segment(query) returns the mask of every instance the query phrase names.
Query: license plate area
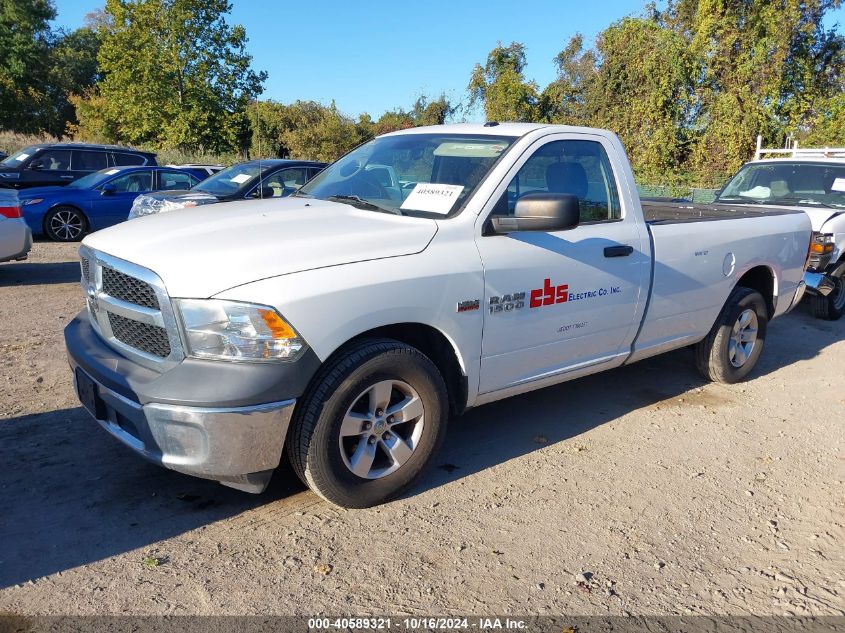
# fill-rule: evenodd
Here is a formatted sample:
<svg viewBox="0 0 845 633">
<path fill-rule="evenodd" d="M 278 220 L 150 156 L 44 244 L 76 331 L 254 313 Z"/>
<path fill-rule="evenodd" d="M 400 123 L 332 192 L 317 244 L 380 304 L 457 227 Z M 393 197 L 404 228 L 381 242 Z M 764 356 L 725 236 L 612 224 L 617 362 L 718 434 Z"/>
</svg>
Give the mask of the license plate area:
<svg viewBox="0 0 845 633">
<path fill-rule="evenodd" d="M 107 420 L 107 415 L 105 403 L 99 395 L 96 383 L 81 370 L 82 369 L 76 368 L 76 381 L 78 397 L 83 405 L 94 418 L 98 420 Z"/>
</svg>

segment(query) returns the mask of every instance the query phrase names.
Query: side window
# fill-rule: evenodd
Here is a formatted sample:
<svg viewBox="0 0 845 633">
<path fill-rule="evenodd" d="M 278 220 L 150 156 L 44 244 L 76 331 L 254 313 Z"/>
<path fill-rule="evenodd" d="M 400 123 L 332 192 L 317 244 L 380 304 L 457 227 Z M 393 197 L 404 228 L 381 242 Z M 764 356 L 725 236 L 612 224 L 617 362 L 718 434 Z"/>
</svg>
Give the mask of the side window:
<svg viewBox="0 0 845 633">
<path fill-rule="evenodd" d="M 595 141 L 565 140 L 551 142 L 541 147 L 530 157 L 510 183 L 507 190 L 497 204 L 493 214 L 513 215 L 519 197 L 534 192 L 560 193 L 574 195 L 579 199 L 582 223 L 618 220 L 622 217 L 618 192 L 609 159 L 601 144 Z"/>
<path fill-rule="evenodd" d="M 323 168 L 310 168 L 308 172 L 308 178 L 309 180 L 315 176 L 323 170 Z"/>
<path fill-rule="evenodd" d="M 108 166 L 107 154 L 104 152 L 100 152 L 73 150 L 73 156 L 72 169 L 75 171 L 98 171 Z"/>
<path fill-rule="evenodd" d="M 184 190 L 189 189 L 197 182 L 192 176 L 186 173 L 171 171 L 159 171 L 159 190 Z"/>
<path fill-rule="evenodd" d="M 71 152 L 68 150 L 55 150 L 47 149 L 40 154 L 30 163 L 30 167 L 38 166 L 45 171 L 66 171 L 71 169 Z"/>
<path fill-rule="evenodd" d="M 137 154 L 133 154 L 118 152 L 112 154 L 113 161 L 116 166 L 136 166 L 145 164 L 145 160 L 144 157 Z"/>
<path fill-rule="evenodd" d="M 273 194 L 272 197 L 281 197 L 289 195 L 299 189 L 307 181 L 306 169 L 302 168 L 291 168 L 279 171 L 268 176 L 264 181 L 264 187 L 272 189 Z"/>
<path fill-rule="evenodd" d="M 153 175 L 151 171 L 140 171 L 121 176 L 107 183 L 114 187 L 116 193 L 123 193 L 146 192 L 152 190 Z"/>
</svg>

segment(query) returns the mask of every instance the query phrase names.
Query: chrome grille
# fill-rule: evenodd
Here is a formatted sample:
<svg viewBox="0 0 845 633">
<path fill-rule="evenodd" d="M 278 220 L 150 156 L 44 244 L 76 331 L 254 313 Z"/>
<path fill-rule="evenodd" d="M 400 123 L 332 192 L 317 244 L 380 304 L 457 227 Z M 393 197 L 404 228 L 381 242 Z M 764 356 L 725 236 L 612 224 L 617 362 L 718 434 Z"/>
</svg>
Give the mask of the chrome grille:
<svg viewBox="0 0 845 633">
<path fill-rule="evenodd" d="M 146 353 L 162 358 L 166 358 L 172 353 L 166 330 L 162 327 L 147 324 L 112 313 L 108 313 L 108 318 L 113 334 L 116 339 L 129 346 L 140 350 Z"/>
<path fill-rule="evenodd" d="M 102 291 L 110 296 L 132 304 L 158 310 L 160 306 L 154 290 L 148 283 L 108 267 L 102 267 Z"/>
<path fill-rule="evenodd" d="M 82 275 L 81 285 L 85 294 L 91 325 L 99 336 L 110 346 L 123 355 L 142 365 L 157 371 L 165 371 L 183 359 L 184 355 L 178 326 L 171 302 L 164 285 L 160 278 L 150 270 L 82 246 L 80 252 Z"/>
</svg>

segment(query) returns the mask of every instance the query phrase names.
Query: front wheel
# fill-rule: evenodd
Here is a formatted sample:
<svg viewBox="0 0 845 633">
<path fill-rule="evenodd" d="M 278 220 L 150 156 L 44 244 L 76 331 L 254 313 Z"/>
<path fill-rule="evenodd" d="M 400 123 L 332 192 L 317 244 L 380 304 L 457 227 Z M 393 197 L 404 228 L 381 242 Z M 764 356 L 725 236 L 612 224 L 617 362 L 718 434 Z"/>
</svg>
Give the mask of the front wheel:
<svg viewBox="0 0 845 633">
<path fill-rule="evenodd" d="M 822 319 L 834 321 L 840 319 L 845 313 L 845 276 L 841 275 L 838 277 L 833 277 L 834 288 L 830 294 L 825 296 L 815 294 L 811 296 L 811 305 L 814 316 Z"/>
<path fill-rule="evenodd" d="M 44 223 L 45 234 L 53 241 L 62 242 L 73 242 L 78 241 L 85 235 L 88 225 L 87 220 L 81 212 L 74 208 L 65 206 L 61 206 L 50 211 L 45 218 Z"/>
<path fill-rule="evenodd" d="M 768 312 L 764 297 L 758 292 L 747 288 L 739 287 L 734 289 L 707 337 L 695 346 L 696 365 L 704 377 L 714 382 L 733 383 L 741 381 L 752 371 L 758 360 L 764 345 L 768 322 Z"/>
<path fill-rule="evenodd" d="M 370 339 L 351 346 L 326 365 L 297 409 L 287 441 L 288 453 L 295 471 L 312 490 L 328 501 L 344 508 L 367 508 L 395 498 L 416 481 L 443 441 L 448 417 L 447 392 L 442 376 L 431 360 L 415 348 L 391 339 Z"/>
</svg>

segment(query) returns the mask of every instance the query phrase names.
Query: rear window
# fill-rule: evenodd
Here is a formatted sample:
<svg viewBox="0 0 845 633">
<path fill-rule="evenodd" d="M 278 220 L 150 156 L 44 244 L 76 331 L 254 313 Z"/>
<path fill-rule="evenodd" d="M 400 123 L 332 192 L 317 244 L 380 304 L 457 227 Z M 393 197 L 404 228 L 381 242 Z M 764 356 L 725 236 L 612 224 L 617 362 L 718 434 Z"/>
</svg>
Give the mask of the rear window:
<svg viewBox="0 0 845 633">
<path fill-rule="evenodd" d="M 108 164 L 106 152 L 101 152 L 78 150 L 73 150 L 72 169 L 80 171 L 97 171 L 106 168 Z"/>
<path fill-rule="evenodd" d="M 136 166 L 145 164 L 145 158 L 139 154 L 135 154 L 119 152 L 114 152 L 112 155 L 115 166 Z"/>
</svg>

